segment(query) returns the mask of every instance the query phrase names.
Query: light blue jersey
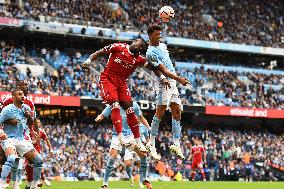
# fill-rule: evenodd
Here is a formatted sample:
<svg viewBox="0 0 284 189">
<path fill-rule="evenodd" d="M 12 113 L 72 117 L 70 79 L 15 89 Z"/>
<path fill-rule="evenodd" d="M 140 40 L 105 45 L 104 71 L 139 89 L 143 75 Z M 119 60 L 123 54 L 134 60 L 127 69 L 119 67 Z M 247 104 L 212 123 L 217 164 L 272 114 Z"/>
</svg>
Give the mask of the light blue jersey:
<svg viewBox="0 0 284 189">
<path fill-rule="evenodd" d="M 132 132 L 129 126 L 128 126 L 126 113 L 125 112 L 122 107 L 121 109 L 120 107 L 120 112 L 122 119 L 122 132 L 124 136 L 127 136 L 132 135 Z M 138 116 L 138 117 L 142 115 L 142 112 L 139 106 L 136 102 L 133 102 L 133 106 L 135 115 Z M 105 117 L 109 117 L 111 114 L 111 106 L 108 106 L 103 110 L 102 115 Z M 113 129 L 113 133 L 111 134 L 116 135 L 118 134 L 116 132 L 115 129 Z"/>
<path fill-rule="evenodd" d="M 167 50 L 167 46 L 163 43 L 159 43 L 159 46 L 149 46 L 146 53 L 147 60 L 151 63 L 156 67 L 162 64 L 170 71 L 175 73 L 176 71 L 171 60 L 169 55 L 169 51 Z"/>
<path fill-rule="evenodd" d="M 17 108 L 14 104 L 11 104 L 3 108 L 2 112 L 1 110 L 0 120 L 0 124 L 4 124 L 3 123 L 4 122 L 9 119 L 14 119 L 18 120 L 18 122 L 17 126 L 5 124 L 4 125 L 4 132 L 7 134 L 8 138 L 15 138 L 21 140 L 25 139 L 24 138 L 24 129 L 28 128 L 27 123 L 27 119 L 24 115 L 24 111 L 29 110 L 27 111 L 31 111 L 30 107 L 28 105 L 24 104 L 23 104 L 21 109 Z"/>
</svg>

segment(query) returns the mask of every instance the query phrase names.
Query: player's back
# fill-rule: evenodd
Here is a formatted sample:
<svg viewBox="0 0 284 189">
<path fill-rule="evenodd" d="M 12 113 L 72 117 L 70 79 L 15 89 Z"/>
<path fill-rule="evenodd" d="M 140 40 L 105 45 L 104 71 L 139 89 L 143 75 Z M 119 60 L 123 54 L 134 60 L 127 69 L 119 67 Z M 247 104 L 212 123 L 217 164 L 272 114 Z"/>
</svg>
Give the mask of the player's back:
<svg viewBox="0 0 284 189">
<path fill-rule="evenodd" d="M 169 51 L 167 50 L 167 46 L 163 43 L 159 43 L 159 46 L 149 46 L 146 53 L 147 60 L 153 64 L 155 65 L 153 66 L 158 66 L 159 64 L 163 64 L 169 71 L 174 72 L 175 72 L 175 69 L 169 55 Z"/>
<path fill-rule="evenodd" d="M 124 80 L 126 80 L 134 71 L 138 66 L 142 66 L 146 63 L 146 59 L 139 55 L 135 55 L 130 52 L 128 44 L 120 43 L 115 43 L 104 48 L 104 50 L 108 55 L 109 53 L 109 57 L 107 65 L 104 71 L 102 72 L 101 77 L 102 78 L 106 76 L 109 76 Z"/>
</svg>

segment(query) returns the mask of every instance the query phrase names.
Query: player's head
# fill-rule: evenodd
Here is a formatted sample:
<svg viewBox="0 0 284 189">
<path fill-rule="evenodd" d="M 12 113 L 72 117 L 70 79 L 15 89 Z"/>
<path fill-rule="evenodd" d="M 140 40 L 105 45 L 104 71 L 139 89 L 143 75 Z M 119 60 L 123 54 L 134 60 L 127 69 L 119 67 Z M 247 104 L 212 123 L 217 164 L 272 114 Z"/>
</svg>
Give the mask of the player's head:
<svg viewBox="0 0 284 189">
<path fill-rule="evenodd" d="M 40 119 L 35 120 L 37 121 L 37 124 L 39 128 L 42 128 L 42 125 Z"/>
<path fill-rule="evenodd" d="M 25 100 L 24 92 L 20 89 L 19 88 L 15 89 L 12 93 L 12 96 L 14 103 L 21 104 L 25 103 L 24 102 L 24 98 Z"/>
<path fill-rule="evenodd" d="M 143 54 L 144 54 L 148 46 L 147 42 L 141 38 L 139 38 L 134 41 L 132 43 L 129 47 L 130 52 L 136 55 Z"/>
<path fill-rule="evenodd" d="M 18 80 L 16 84 L 17 88 L 21 89 L 24 93 L 24 95 L 27 95 L 29 91 L 28 84 L 29 83 L 25 80 L 19 80 L 19 82 Z"/>
<path fill-rule="evenodd" d="M 195 145 L 199 145 L 200 143 L 200 141 L 198 137 L 195 137 L 194 139 L 194 143 Z"/>
<path fill-rule="evenodd" d="M 153 43 L 159 43 L 161 36 L 161 31 L 162 29 L 160 25 L 156 24 L 154 25 L 150 25 L 147 30 L 147 31 L 149 38 L 150 42 Z"/>
</svg>

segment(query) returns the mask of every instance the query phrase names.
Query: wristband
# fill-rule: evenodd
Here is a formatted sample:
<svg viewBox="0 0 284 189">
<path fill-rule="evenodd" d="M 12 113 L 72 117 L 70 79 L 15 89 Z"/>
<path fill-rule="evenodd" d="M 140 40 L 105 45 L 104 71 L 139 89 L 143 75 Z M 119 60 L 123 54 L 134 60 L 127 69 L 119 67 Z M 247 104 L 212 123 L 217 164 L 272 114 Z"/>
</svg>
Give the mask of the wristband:
<svg viewBox="0 0 284 189">
<path fill-rule="evenodd" d="M 163 79 L 165 79 L 167 78 L 163 75 L 162 74 L 159 78 L 160 83 Z"/>
<path fill-rule="evenodd" d="M 90 64 L 92 62 L 90 58 L 88 58 L 85 62 L 85 63 Z"/>
</svg>

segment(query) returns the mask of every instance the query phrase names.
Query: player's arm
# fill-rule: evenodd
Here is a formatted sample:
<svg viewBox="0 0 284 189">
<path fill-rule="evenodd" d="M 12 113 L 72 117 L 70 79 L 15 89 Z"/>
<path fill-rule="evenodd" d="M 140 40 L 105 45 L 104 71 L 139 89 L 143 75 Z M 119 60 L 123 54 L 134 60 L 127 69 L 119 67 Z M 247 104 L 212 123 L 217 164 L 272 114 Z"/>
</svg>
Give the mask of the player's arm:
<svg viewBox="0 0 284 189">
<path fill-rule="evenodd" d="M 101 49 L 90 55 L 88 59 L 82 64 L 82 68 L 86 70 L 90 69 L 91 63 L 97 59 L 99 57 L 106 55 L 107 53 L 104 49 L 103 47 L 102 49 Z"/>
<path fill-rule="evenodd" d="M 154 72 L 155 75 L 159 78 L 159 82 L 163 84 L 165 87 L 166 88 L 170 88 L 170 84 L 169 82 L 160 70 L 157 69 L 152 63 L 148 62 L 145 67 L 146 68 Z"/>
<path fill-rule="evenodd" d="M 186 78 L 177 76 L 174 72 L 169 71 L 163 64 L 159 64 L 157 67 L 158 70 L 165 76 L 175 80 L 182 84 L 184 86 L 188 85 L 186 84 L 191 84 Z"/>
<path fill-rule="evenodd" d="M 102 113 L 97 116 L 95 120 L 97 123 L 101 122 L 104 118 L 109 117 L 111 114 L 111 106 L 107 106 L 102 112 Z"/>
<path fill-rule="evenodd" d="M 36 133 L 39 134 L 39 129 L 38 125 L 37 118 L 34 118 L 34 122 L 33 125 Z"/>
<path fill-rule="evenodd" d="M 141 123 L 149 130 L 151 130 L 151 128 L 148 122 L 144 116 L 142 115 L 141 115 L 138 117 Z"/>
<path fill-rule="evenodd" d="M 31 113 L 31 109 L 27 106 L 24 110 L 24 115 L 27 119 L 27 125 L 30 131 L 30 134 L 35 136 L 36 135 L 33 129 L 34 118 L 33 117 Z"/>
</svg>

